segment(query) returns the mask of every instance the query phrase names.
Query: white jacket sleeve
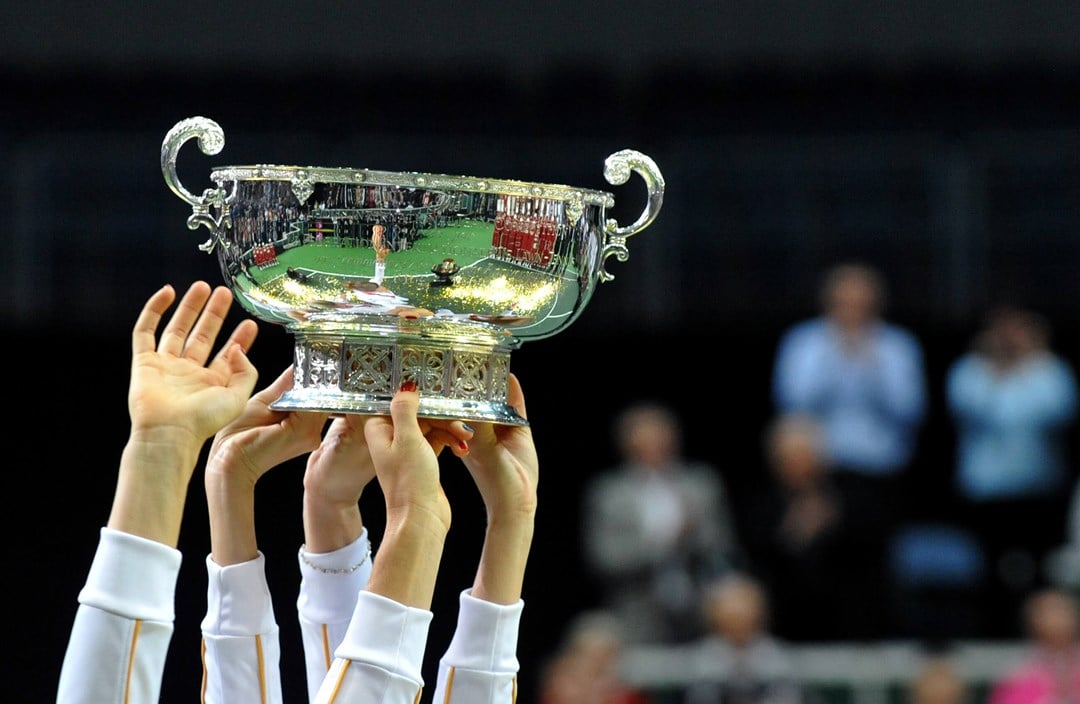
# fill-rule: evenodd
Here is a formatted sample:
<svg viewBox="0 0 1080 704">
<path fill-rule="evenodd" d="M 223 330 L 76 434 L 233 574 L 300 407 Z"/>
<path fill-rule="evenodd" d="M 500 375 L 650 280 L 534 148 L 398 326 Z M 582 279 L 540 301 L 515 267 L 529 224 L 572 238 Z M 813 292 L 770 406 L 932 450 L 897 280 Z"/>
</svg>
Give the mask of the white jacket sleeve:
<svg viewBox="0 0 1080 704">
<path fill-rule="evenodd" d="M 418 701 L 424 685 L 421 673 L 427 636 L 432 616 L 430 611 L 406 606 L 382 596 L 365 591 L 358 593 L 356 606 L 344 639 L 335 652 L 335 658 L 315 697 L 316 704 L 413 704 Z"/>
<path fill-rule="evenodd" d="M 255 559 L 247 562 L 223 567 L 206 558 L 208 574 L 207 612 L 202 622 L 204 682 L 203 704 L 281 704 L 280 653 L 278 629 L 265 573 L 265 558 L 261 552 Z"/>
<path fill-rule="evenodd" d="M 517 676 L 520 667 L 516 656 L 520 619 L 524 604 L 521 600 L 512 605 L 501 605 L 474 598 L 467 589 L 460 594 L 458 624 L 448 649 L 440 661 L 433 702 L 452 704 L 513 704 L 517 698 Z"/>
<path fill-rule="evenodd" d="M 78 597 L 79 604 L 61 670 L 58 687 L 57 704 L 118 704 L 159 701 L 165 660 L 173 632 L 175 588 L 181 562 L 181 552 L 164 544 L 103 527 L 96 552 L 85 584 Z"/>
<path fill-rule="evenodd" d="M 297 605 L 298 617 L 303 644 L 309 701 L 313 701 L 323 680 L 330 668 L 336 648 L 343 641 L 356 605 L 358 594 L 365 588 L 370 577 L 372 565 L 368 532 L 364 529 L 358 539 L 351 544 L 329 553 L 311 553 L 301 547 L 298 557 L 301 579 Z"/>
</svg>

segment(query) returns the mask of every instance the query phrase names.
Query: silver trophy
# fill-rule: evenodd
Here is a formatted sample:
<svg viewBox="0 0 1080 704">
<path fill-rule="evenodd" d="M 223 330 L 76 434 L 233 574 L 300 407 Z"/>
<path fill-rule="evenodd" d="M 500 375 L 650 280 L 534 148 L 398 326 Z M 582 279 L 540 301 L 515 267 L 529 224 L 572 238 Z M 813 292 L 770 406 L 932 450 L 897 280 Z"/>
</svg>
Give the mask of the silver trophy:
<svg viewBox="0 0 1080 704">
<path fill-rule="evenodd" d="M 627 238 L 651 225 L 661 208 L 665 182 L 652 159 L 634 150 L 621 150 L 605 159 L 604 176 L 610 184 L 624 184 L 635 171 L 647 185 L 647 205 L 634 223 L 624 228 L 604 214 L 615 203 L 611 193 L 552 184 L 424 173 L 273 165 L 223 166 L 210 171 L 212 186 L 196 196 L 182 185 L 175 170 L 180 147 L 195 137 L 203 154 L 216 155 L 223 149 L 224 133 L 216 121 L 194 116 L 176 124 L 163 139 L 160 164 L 167 186 L 193 209 L 186 222 L 192 231 L 205 226 L 212 236 L 198 248 L 217 257 L 223 275 L 240 305 L 258 319 L 285 326 L 295 339 L 293 387 L 271 405 L 276 410 L 387 415 L 391 398 L 404 380 L 418 384 L 421 417 L 527 425 L 506 401 L 511 355 L 524 341 L 546 338 L 566 328 L 581 314 L 598 284 L 614 277 L 603 268 L 608 257 L 628 260 Z"/>
</svg>

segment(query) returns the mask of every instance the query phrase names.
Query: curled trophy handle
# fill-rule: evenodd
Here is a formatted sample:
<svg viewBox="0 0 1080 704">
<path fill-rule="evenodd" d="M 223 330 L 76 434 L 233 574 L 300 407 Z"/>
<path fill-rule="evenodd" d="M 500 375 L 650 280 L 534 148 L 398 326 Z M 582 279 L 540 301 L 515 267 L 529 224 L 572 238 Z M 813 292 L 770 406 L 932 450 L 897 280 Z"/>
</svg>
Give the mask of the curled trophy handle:
<svg viewBox="0 0 1080 704">
<path fill-rule="evenodd" d="M 223 228 L 228 226 L 227 217 L 223 211 L 226 194 L 222 188 L 206 188 L 201 196 L 195 196 L 182 185 L 177 173 L 176 166 L 179 149 L 189 140 L 197 137 L 200 150 L 207 155 L 217 155 L 224 147 L 224 134 L 222 128 L 213 120 L 203 117 L 191 117 L 178 123 L 165 135 L 161 150 L 161 169 L 167 185 L 179 197 L 192 206 L 192 212 L 187 221 L 188 229 L 195 230 L 200 226 L 206 226 L 216 237 L 220 238 Z M 198 247 L 203 251 L 211 252 L 216 241 L 212 238 Z M 211 207 L 218 209 L 218 215 L 211 214 Z"/>
<path fill-rule="evenodd" d="M 601 253 L 601 265 L 599 271 L 600 281 L 609 281 L 615 277 L 603 268 L 603 261 L 613 255 L 620 261 L 626 261 L 630 255 L 626 246 L 626 238 L 646 228 L 655 220 L 662 206 L 665 182 L 660 170 L 651 158 L 635 150 L 625 149 L 610 155 L 605 161 L 604 175 L 608 182 L 615 185 L 624 184 L 629 180 L 631 172 L 636 172 L 642 177 L 646 184 L 648 196 L 646 206 L 635 222 L 628 226 L 621 228 L 616 220 L 608 219 L 604 225 L 608 240 Z"/>
</svg>

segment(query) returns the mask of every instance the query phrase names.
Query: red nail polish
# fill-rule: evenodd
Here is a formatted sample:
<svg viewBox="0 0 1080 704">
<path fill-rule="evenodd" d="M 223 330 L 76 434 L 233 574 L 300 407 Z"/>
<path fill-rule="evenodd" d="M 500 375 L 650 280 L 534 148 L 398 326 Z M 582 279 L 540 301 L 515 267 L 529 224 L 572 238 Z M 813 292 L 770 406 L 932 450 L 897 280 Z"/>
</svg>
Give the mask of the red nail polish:
<svg viewBox="0 0 1080 704">
<path fill-rule="evenodd" d="M 417 390 L 417 383 L 413 380 L 409 379 L 402 382 L 400 389 L 407 392 L 412 392 Z"/>
</svg>

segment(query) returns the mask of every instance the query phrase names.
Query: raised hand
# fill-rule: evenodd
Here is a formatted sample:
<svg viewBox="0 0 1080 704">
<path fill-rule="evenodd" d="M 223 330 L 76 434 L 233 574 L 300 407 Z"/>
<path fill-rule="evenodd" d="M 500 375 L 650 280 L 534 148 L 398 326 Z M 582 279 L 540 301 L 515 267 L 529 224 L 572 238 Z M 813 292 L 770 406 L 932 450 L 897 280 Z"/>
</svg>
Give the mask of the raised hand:
<svg viewBox="0 0 1080 704">
<path fill-rule="evenodd" d="M 531 518 L 536 511 L 539 464 L 530 426 L 478 423 L 469 445 L 469 452 L 462 457 L 481 494 L 487 510 L 489 522 L 521 515 Z M 526 411 L 523 390 L 517 377 L 511 373 L 509 381 L 508 403 L 525 419 Z"/>
<path fill-rule="evenodd" d="M 539 469 L 538 459 L 530 427 L 479 423 L 470 442 L 469 452 L 463 459 L 485 503 L 488 523 L 482 555 L 472 590 L 472 596 L 501 604 L 512 604 L 520 599 L 526 565 L 533 537 Z M 522 418 L 527 418 L 523 390 L 516 375 L 510 374 L 508 401 Z"/>
<path fill-rule="evenodd" d="M 215 435 L 208 458 L 208 471 L 242 472 L 251 485 L 272 468 L 286 461 L 316 449 L 320 444 L 322 430 L 328 419 L 328 414 L 315 412 L 285 412 L 272 410 L 269 405 L 292 386 L 293 372 L 289 366 L 271 384 L 251 397 L 245 405 L 242 414 Z"/>
<path fill-rule="evenodd" d="M 377 475 L 364 432 L 365 416 L 351 414 L 335 418 L 326 433 L 320 446 L 310 455 L 304 480 L 305 493 L 304 500 L 305 549 L 314 552 L 329 552 L 352 542 L 359 536 L 363 526 L 358 504 L 363 490 Z M 439 455 L 447 446 L 460 457 L 468 452 L 468 441 L 473 431 L 460 421 L 420 419 L 416 422 L 435 455 Z"/>
<path fill-rule="evenodd" d="M 231 292 L 223 285 L 213 289 L 206 282 L 196 281 L 190 286 L 158 340 L 156 335 L 163 316 L 175 299 L 175 290 L 169 284 L 156 291 L 147 302 L 137 320 L 132 337 L 132 371 L 129 392 L 129 410 L 134 432 L 152 428 L 163 428 L 187 431 L 198 443 L 204 441 L 239 414 L 252 391 L 257 378 L 257 372 L 246 356 L 257 334 L 257 325 L 251 320 L 242 321 L 212 360 L 210 354 L 233 300 Z"/>
<path fill-rule="evenodd" d="M 377 476 L 364 435 L 362 416 L 346 415 L 333 419 L 321 443 L 309 456 L 304 478 L 303 518 L 306 550 L 317 553 L 329 552 L 350 544 L 360 536 L 363 526 L 359 503 L 362 491 Z"/>
<path fill-rule="evenodd" d="M 406 382 L 391 401 L 391 417 L 377 416 L 364 419 L 364 435 L 386 503 L 387 523 L 381 546 L 375 560 L 368 590 L 412 607 L 430 608 L 435 581 L 451 519 L 450 505 L 440 483 L 438 455 L 426 436 L 417 417 L 419 401 L 415 383 Z"/>
<path fill-rule="evenodd" d="M 245 355 L 257 335 L 257 326 L 251 319 L 240 322 L 217 354 L 210 356 L 232 302 L 232 293 L 225 287 L 212 288 L 206 283 L 198 280 L 190 286 L 158 340 L 157 333 L 163 317 L 176 298 L 173 287 L 166 285 L 150 296 L 137 319 L 132 335 L 132 365 L 128 397 L 131 431 L 121 459 L 115 495 L 108 522 L 108 527 L 176 547 L 188 486 L 204 441 L 240 414 L 257 381 L 257 372 Z"/>
<path fill-rule="evenodd" d="M 212 560 L 223 566 L 251 560 L 257 555 L 254 512 L 254 495 L 256 482 L 272 468 L 318 447 L 328 416 L 322 413 L 310 412 L 285 412 L 272 410 L 269 405 L 292 386 L 293 370 L 287 367 L 268 387 L 249 398 L 240 416 L 216 433 L 209 452 L 205 480 L 210 519 Z"/>
</svg>

